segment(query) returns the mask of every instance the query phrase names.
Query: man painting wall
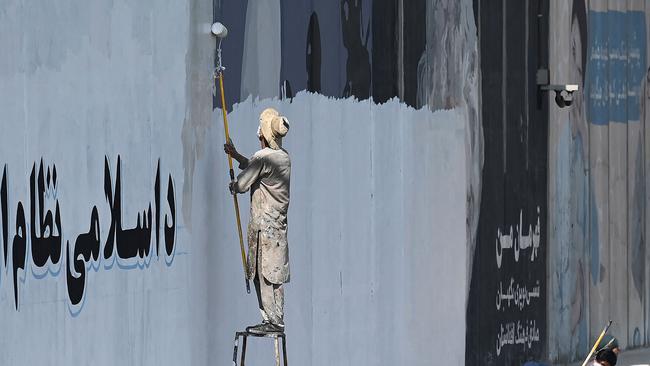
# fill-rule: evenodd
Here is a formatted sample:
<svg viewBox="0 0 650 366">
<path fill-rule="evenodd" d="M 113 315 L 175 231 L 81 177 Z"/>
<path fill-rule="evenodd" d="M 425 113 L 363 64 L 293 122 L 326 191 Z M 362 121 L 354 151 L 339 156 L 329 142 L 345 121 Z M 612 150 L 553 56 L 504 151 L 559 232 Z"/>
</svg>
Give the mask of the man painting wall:
<svg viewBox="0 0 650 366">
<path fill-rule="evenodd" d="M 287 235 L 287 214 L 289 205 L 291 164 L 288 152 L 282 148 L 282 138 L 287 134 L 289 127 L 288 120 L 270 107 L 261 112 L 258 132 L 261 148 L 249 159 L 239 153 L 231 142 L 224 144 L 224 151 L 238 161 L 242 170 L 235 181 L 230 183 L 231 193 L 244 193 L 250 189 L 251 195 L 250 221 L 248 227 L 248 240 L 249 248 L 247 268 L 247 278 L 253 280 L 263 321 L 257 325 L 248 327 L 247 331 L 260 334 L 284 331 L 284 293 L 283 284 L 290 281 Z"/>
</svg>

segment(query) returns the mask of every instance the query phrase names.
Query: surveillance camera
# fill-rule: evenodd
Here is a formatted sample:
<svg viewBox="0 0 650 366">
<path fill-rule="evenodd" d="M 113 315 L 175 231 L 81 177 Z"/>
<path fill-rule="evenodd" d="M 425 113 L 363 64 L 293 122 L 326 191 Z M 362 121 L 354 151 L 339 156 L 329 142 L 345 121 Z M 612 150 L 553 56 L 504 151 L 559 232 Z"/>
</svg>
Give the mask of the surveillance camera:
<svg viewBox="0 0 650 366">
<path fill-rule="evenodd" d="M 568 107 L 572 104 L 573 100 L 573 91 L 561 90 L 555 90 L 555 101 L 558 107 L 562 108 L 567 107 Z"/>
<path fill-rule="evenodd" d="M 577 92 L 579 88 L 577 84 L 563 84 L 561 85 L 544 85 L 540 88 L 543 90 L 553 90 L 555 93 L 555 101 L 558 107 L 562 108 L 569 107 L 572 103 L 574 99 L 573 95 L 576 90 Z"/>
</svg>

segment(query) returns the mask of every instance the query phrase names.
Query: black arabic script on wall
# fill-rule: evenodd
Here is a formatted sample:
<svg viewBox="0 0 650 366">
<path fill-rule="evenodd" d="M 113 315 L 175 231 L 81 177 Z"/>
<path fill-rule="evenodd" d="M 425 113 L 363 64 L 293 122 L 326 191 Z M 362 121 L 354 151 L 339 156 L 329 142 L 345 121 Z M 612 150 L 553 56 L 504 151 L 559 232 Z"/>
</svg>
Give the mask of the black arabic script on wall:
<svg viewBox="0 0 650 366">
<path fill-rule="evenodd" d="M 25 270 L 30 257 L 36 278 L 43 278 L 51 266 L 64 266 L 68 296 L 71 307 L 80 310 L 86 287 L 86 273 L 91 268 L 99 269 L 99 263 L 103 260 L 105 269 L 111 269 L 116 261 L 120 268 L 142 267 L 154 254 L 158 258 L 163 254 L 167 265 L 171 265 L 175 250 L 176 224 L 176 207 L 174 185 L 171 173 L 168 177 L 166 198 L 169 214 L 164 214 L 164 222 L 161 221 L 161 195 L 160 160 L 157 164 L 154 186 L 154 203 L 138 213 L 135 228 L 122 228 L 122 194 L 121 159 L 118 154 L 115 176 L 113 181 L 108 157 L 105 157 L 104 174 L 104 195 L 110 210 L 110 225 L 102 248 L 100 220 L 97 206 L 93 206 L 90 213 L 89 228 L 87 232 L 78 234 L 74 240 L 63 239 L 62 220 L 57 193 L 57 175 L 56 164 L 45 168 L 42 159 L 39 165 L 33 164 L 29 182 L 29 223 L 22 202 L 17 202 L 13 237 L 9 235 L 11 223 L 8 207 L 7 166 L 4 166 L 0 183 L 0 216 L 1 220 L 3 260 L 0 264 L 6 269 L 12 268 L 15 309 L 20 310 L 19 284 L 24 281 Z M 53 209 L 46 209 L 46 199 L 53 200 Z M 7 260 L 11 249 L 11 261 Z M 56 276 L 61 272 L 50 272 Z M 161 239 L 161 222 L 163 226 Z M 161 254 L 161 240 L 163 245 Z"/>
</svg>

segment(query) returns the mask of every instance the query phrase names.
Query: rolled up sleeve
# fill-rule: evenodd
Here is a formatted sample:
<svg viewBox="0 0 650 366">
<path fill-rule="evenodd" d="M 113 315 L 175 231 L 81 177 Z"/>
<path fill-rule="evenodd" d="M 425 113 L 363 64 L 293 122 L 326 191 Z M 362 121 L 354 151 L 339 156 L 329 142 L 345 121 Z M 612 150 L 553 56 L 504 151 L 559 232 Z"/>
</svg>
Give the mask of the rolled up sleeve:
<svg viewBox="0 0 650 366">
<path fill-rule="evenodd" d="M 252 184 L 259 179 L 264 167 L 264 159 L 257 156 L 253 156 L 248 162 L 248 163 L 244 170 L 242 170 L 238 176 L 234 185 L 234 190 L 238 193 L 243 193 L 249 190 Z"/>
</svg>

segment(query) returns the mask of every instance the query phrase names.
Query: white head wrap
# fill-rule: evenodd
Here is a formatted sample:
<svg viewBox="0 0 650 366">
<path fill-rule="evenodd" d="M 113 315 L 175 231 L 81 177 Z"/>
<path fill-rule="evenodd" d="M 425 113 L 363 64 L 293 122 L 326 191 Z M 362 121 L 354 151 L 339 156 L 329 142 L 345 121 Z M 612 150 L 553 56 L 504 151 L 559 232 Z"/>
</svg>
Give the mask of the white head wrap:
<svg viewBox="0 0 650 366">
<path fill-rule="evenodd" d="M 269 147 L 276 150 L 280 149 L 282 145 L 282 138 L 288 133 L 289 127 L 289 123 L 285 116 L 281 116 L 274 108 L 267 108 L 260 114 L 260 124 L 257 132 L 259 137 L 264 137 L 268 143 Z"/>
</svg>

